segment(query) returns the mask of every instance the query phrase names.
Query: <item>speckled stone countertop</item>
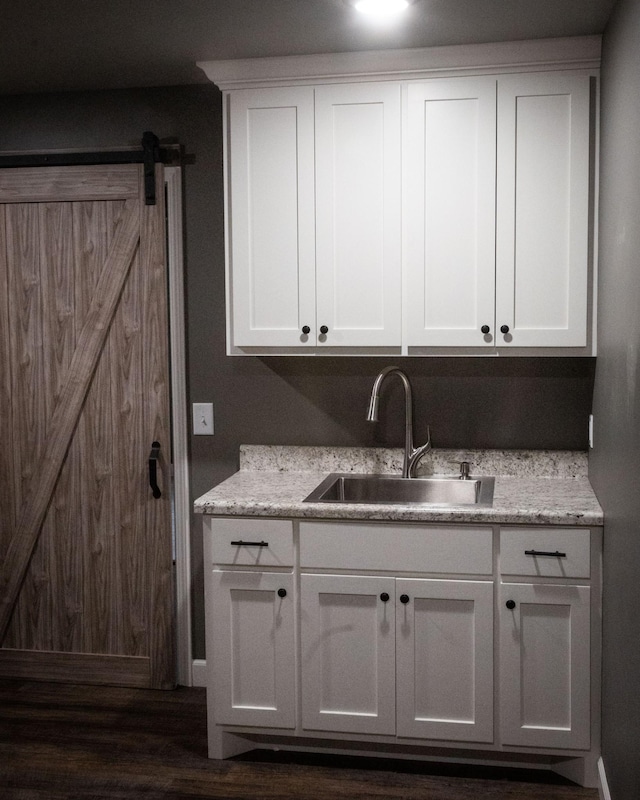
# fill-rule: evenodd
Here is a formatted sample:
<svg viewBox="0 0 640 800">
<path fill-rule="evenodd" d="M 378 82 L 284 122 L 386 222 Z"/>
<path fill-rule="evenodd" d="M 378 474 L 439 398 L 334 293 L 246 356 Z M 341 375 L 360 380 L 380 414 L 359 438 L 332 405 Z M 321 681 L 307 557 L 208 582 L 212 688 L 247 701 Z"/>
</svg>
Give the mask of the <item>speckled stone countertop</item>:
<svg viewBox="0 0 640 800">
<path fill-rule="evenodd" d="M 472 475 L 496 476 L 493 507 L 453 506 L 417 506 L 389 504 L 305 503 L 304 498 L 331 472 L 401 474 L 402 454 L 401 449 L 262 446 L 243 445 L 240 449 L 240 470 L 228 479 L 197 499 L 194 506 L 197 513 L 222 516 L 259 516 L 295 518 L 470 522 L 599 526 L 603 524 L 602 510 L 587 477 L 587 453 L 565 451 L 433 450 L 422 460 L 417 476 L 458 474 L 460 461 L 470 461 Z"/>
</svg>

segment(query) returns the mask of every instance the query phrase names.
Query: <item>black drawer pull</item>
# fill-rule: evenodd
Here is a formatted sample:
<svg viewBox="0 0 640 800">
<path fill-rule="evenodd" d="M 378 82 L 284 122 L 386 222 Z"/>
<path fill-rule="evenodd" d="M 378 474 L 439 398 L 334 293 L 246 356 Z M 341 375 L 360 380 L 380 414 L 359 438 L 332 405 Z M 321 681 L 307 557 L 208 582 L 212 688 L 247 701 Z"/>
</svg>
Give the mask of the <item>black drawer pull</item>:
<svg viewBox="0 0 640 800">
<path fill-rule="evenodd" d="M 525 555 L 534 556 L 553 557 L 562 558 L 566 558 L 568 554 L 558 551 L 553 552 L 549 551 L 525 550 Z"/>
<path fill-rule="evenodd" d="M 263 541 L 258 542 L 254 541 L 247 541 L 240 540 L 236 541 L 232 541 L 229 543 L 233 546 L 241 546 L 262 547 L 268 547 L 270 543 Z"/>
</svg>

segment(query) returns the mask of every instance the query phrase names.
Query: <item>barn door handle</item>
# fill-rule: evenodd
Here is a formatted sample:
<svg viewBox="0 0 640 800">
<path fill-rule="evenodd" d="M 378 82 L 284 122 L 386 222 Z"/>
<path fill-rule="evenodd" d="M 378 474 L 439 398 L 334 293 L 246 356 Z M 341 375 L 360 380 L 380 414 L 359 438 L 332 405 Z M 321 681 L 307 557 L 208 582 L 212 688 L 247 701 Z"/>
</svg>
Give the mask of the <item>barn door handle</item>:
<svg viewBox="0 0 640 800">
<path fill-rule="evenodd" d="M 160 456 L 160 443 L 157 441 L 153 441 L 148 463 L 149 467 L 149 484 L 152 490 L 153 497 L 158 500 L 161 496 L 161 491 L 157 483 L 157 463 Z"/>
</svg>

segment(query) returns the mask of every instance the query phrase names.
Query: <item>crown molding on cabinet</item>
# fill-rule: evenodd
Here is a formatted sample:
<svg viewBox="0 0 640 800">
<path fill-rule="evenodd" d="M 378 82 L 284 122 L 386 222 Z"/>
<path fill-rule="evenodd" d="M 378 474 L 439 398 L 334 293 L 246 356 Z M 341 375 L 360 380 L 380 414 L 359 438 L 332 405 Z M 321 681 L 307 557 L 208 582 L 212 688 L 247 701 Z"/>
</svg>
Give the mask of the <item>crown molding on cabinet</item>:
<svg viewBox="0 0 640 800">
<path fill-rule="evenodd" d="M 315 84 L 392 79 L 396 80 L 476 74 L 489 74 L 570 69 L 599 69 L 601 53 L 601 36 L 588 36 L 406 49 L 336 53 L 196 62 L 210 80 L 223 90 L 303 84 Z"/>
</svg>

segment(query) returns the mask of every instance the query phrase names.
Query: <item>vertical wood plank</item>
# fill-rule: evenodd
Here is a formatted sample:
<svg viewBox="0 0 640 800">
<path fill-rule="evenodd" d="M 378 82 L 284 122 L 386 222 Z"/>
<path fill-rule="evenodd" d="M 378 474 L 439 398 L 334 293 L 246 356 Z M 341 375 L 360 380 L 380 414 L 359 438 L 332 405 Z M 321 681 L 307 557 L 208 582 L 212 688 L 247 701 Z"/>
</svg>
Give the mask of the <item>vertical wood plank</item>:
<svg viewBox="0 0 640 800">
<path fill-rule="evenodd" d="M 78 586 L 82 581 L 82 572 L 77 570 L 79 550 L 74 511 L 78 500 L 77 481 L 79 464 L 77 448 L 72 446 L 67 454 L 50 503 L 31 564 L 41 563 L 46 580 L 40 584 L 41 628 L 35 635 L 40 645 L 52 650 L 70 650 L 79 645 L 79 607 Z M 43 312 L 43 341 L 47 344 L 43 371 L 46 419 L 51 420 L 63 389 L 76 345 L 76 330 L 73 271 L 70 267 L 72 251 L 72 206 L 68 203 L 43 203 L 38 205 L 40 262 Z"/>
<path fill-rule="evenodd" d="M 110 588 L 112 577 L 111 561 L 118 558 L 116 530 L 117 510 L 113 486 L 113 463 L 110 360 L 112 346 L 108 335 L 88 393 L 76 436 L 82 459 L 80 502 L 77 512 L 81 542 L 81 568 L 85 577 L 82 589 L 83 622 L 82 647 L 83 652 L 110 653 L 110 630 L 119 615 L 112 607 L 120 608 L 121 599 L 118 587 Z M 76 278 L 76 302 L 78 319 L 85 319 L 115 230 L 115 222 L 124 207 L 123 203 L 88 203 L 74 203 L 74 266 Z"/>
<path fill-rule="evenodd" d="M 109 512 L 111 503 L 109 474 L 111 470 L 109 441 L 111 430 L 109 423 L 109 384 L 104 382 L 104 360 L 109 354 L 109 342 L 107 337 L 91 385 L 79 423 L 76 436 L 82 455 L 81 493 L 83 501 L 78 511 L 82 541 L 82 569 L 84 576 L 82 591 L 83 622 L 82 651 L 89 653 L 108 652 L 107 633 L 109 619 L 107 595 L 108 570 L 104 564 L 111 523 Z M 82 320 L 88 312 L 108 249 L 112 232 L 107 223 L 107 207 L 105 203 L 74 203 L 74 266 L 76 277 L 76 314 Z"/>
<path fill-rule="evenodd" d="M 42 327 L 42 311 L 39 258 L 39 222 L 37 205 L 17 204 L 5 207 L 6 225 L 7 259 L 11 267 L 9 279 L 9 306 L 11 310 L 11 359 L 12 367 L 11 400 L 13 411 L 12 447 L 14 455 L 14 535 L 22 505 L 31 482 L 38 470 L 45 437 L 46 414 L 44 392 L 36 390 L 44 381 L 44 361 Z M 38 643 L 34 633 L 38 630 L 41 608 L 41 595 L 39 588 L 46 577 L 41 560 L 36 560 L 23 585 L 23 600 L 13 613 L 11 637 L 2 644 L 30 649 Z M 8 552 L 9 542 L 3 553 Z"/>
<path fill-rule="evenodd" d="M 156 206 L 143 206 L 140 247 L 142 294 L 144 300 L 143 341 L 153 344 L 143 348 L 142 374 L 145 396 L 141 399 L 145 413 L 145 427 L 151 440 L 161 442 L 162 497 L 154 500 L 147 486 L 145 494 L 147 544 L 147 594 L 149 598 L 149 654 L 151 658 L 151 684 L 157 688 L 169 688 L 175 685 L 175 662 L 173 620 L 173 600 L 174 595 L 171 538 L 171 439 L 169 427 L 169 363 L 168 338 L 164 332 L 168 329 L 167 267 L 164 229 L 165 225 L 165 192 L 158 192 Z M 156 186 L 164 186 L 163 166 L 156 165 Z"/>
<path fill-rule="evenodd" d="M 116 565 L 118 583 L 126 616 L 121 627 L 121 639 L 111 645 L 122 649 L 116 651 L 138 656 L 148 655 L 148 626 L 145 589 L 145 541 L 143 495 L 147 445 L 144 437 L 142 403 L 142 349 L 149 344 L 142 341 L 142 305 L 144 301 L 140 294 L 140 263 L 139 248 L 134 257 L 129 274 L 112 327 L 110 336 L 112 351 L 110 383 L 111 387 L 114 473 L 114 489 L 119 508 L 118 517 L 121 565 Z"/>
<path fill-rule="evenodd" d="M 13 370 L 10 353 L 10 333 L 12 329 L 11 315 L 11 306 L 9 302 L 9 273 L 7 253 L 6 224 L 6 207 L 0 204 L 0 363 L 0 426 L 0 461 L 0 553 L 5 552 L 15 525 L 15 511 L 13 497 L 14 471 L 14 449 L 12 445 L 13 417 L 13 404 L 11 400 L 12 388 L 11 384 Z"/>
</svg>

